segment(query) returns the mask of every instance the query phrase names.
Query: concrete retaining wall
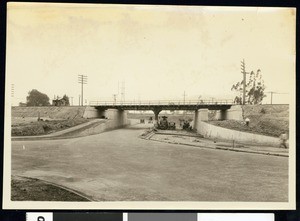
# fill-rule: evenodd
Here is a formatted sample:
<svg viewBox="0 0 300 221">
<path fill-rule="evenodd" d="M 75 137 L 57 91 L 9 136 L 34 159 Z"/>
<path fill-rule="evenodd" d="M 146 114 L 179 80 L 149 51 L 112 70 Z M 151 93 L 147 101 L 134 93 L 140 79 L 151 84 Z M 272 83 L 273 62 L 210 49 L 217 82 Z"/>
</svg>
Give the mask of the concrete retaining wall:
<svg viewBox="0 0 300 221">
<path fill-rule="evenodd" d="M 84 136 L 98 134 L 107 131 L 120 128 L 124 126 L 134 124 L 135 122 L 130 121 L 132 120 L 126 120 L 126 122 L 122 125 L 119 124 L 121 123 L 116 122 L 115 119 L 108 119 L 103 121 L 105 121 L 105 122 L 98 124 L 95 125 L 97 126 L 90 127 L 81 132 L 80 132 L 79 136 Z"/>
<path fill-rule="evenodd" d="M 132 124 L 130 123 L 135 123 L 127 119 L 127 111 L 121 111 L 114 109 L 109 109 L 104 111 L 100 111 L 92 107 L 86 107 L 86 110 L 83 116 L 86 118 L 101 118 L 105 117 L 107 119 L 97 119 L 100 121 L 95 123 L 91 126 L 86 128 L 78 133 L 76 136 L 85 136 L 97 134 L 107 131 L 124 127 L 125 126 Z"/>
<path fill-rule="evenodd" d="M 207 138 L 213 138 L 223 140 L 233 140 L 236 142 L 252 144 L 268 145 L 275 146 L 280 146 L 280 139 L 278 138 L 261 135 L 244 132 L 237 131 L 224 128 L 212 125 L 208 123 L 202 121 L 198 121 L 197 126 L 197 132 Z"/>
<path fill-rule="evenodd" d="M 127 111 L 123 111 L 114 109 L 108 109 L 104 111 L 99 110 L 93 107 L 86 107 L 86 109 L 83 115 L 84 118 L 105 118 L 111 120 L 108 122 L 112 122 L 113 123 L 109 123 L 115 125 L 112 127 L 119 127 L 128 124 L 127 115 Z"/>
</svg>

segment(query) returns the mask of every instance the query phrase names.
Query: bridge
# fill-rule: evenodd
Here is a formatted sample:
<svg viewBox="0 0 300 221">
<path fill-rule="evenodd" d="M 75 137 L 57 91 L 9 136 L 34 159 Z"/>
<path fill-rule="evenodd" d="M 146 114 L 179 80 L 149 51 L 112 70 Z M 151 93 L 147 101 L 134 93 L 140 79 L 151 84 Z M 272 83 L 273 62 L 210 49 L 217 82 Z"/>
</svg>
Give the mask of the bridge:
<svg viewBox="0 0 300 221">
<path fill-rule="evenodd" d="M 89 105 L 100 111 L 104 111 L 110 109 L 116 109 L 121 111 L 128 110 L 152 110 L 155 116 L 155 120 L 158 120 L 159 113 L 163 110 L 172 110 L 170 111 L 179 110 L 192 110 L 197 111 L 201 109 L 208 110 L 216 110 L 225 111 L 231 108 L 232 105 L 234 105 L 233 100 L 190 100 L 186 101 L 178 100 L 155 100 L 157 101 L 151 100 L 153 101 L 128 101 L 124 102 L 104 101 L 91 101 Z"/>
</svg>

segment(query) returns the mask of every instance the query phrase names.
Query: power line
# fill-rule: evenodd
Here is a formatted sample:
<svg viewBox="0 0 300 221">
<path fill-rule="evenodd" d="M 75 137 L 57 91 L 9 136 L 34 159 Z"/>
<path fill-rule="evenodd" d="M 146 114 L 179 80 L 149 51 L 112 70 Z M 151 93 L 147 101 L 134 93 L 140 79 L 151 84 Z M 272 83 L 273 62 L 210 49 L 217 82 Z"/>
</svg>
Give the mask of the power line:
<svg viewBox="0 0 300 221">
<path fill-rule="evenodd" d="M 264 92 L 266 93 L 270 93 L 271 95 L 271 105 L 273 102 L 273 94 L 289 94 L 287 93 L 281 93 L 273 91 L 268 91 L 270 92 Z"/>
<path fill-rule="evenodd" d="M 83 94 L 83 84 L 87 84 L 87 76 L 83 75 L 78 75 L 78 83 L 82 84 L 81 85 L 81 106 L 83 106 L 83 97 L 84 99 Z"/>
</svg>

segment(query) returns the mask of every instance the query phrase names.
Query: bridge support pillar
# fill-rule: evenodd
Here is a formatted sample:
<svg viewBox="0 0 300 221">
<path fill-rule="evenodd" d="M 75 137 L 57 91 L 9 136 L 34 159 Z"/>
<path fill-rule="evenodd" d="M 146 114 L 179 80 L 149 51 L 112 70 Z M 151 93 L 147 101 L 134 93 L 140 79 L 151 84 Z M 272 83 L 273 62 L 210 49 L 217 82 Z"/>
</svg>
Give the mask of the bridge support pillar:
<svg viewBox="0 0 300 221">
<path fill-rule="evenodd" d="M 154 124 L 155 126 L 158 122 L 158 117 L 159 113 L 163 110 L 162 109 L 156 108 L 153 109 L 154 115 Z"/>
<path fill-rule="evenodd" d="M 233 106 L 229 109 L 225 110 L 221 110 L 217 111 L 216 116 L 216 120 L 232 120 L 243 121 L 243 111 L 241 106 L 239 105 L 235 105 L 237 106 Z"/>
<path fill-rule="evenodd" d="M 97 109 L 94 107 L 86 107 L 83 115 L 83 118 L 89 119 L 92 118 L 100 118 L 104 116 L 105 116 L 105 109 Z"/>
<path fill-rule="evenodd" d="M 199 109 L 198 112 L 198 120 L 204 121 L 208 121 L 208 109 Z"/>
<path fill-rule="evenodd" d="M 213 119 L 214 120 L 226 120 L 227 118 L 227 110 L 217 110 L 215 115 Z"/>
<path fill-rule="evenodd" d="M 200 110 L 196 110 L 194 116 L 194 121 L 193 128 L 196 129 L 198 128 L 198 122 L 201 121 L 208 121 L 208 109 L 198 109 Z"/>
<path fill-rule="evenodd" d="M 195 110 L 193 122 L 193 129 L 197 129 L 198 123 L 198 110 Z"/>
<path fill-rule="evenodd" d="M 233 105 L 235 106 L 231 106 L 231 108 L 227 110 L 226 111 L 226 119 L 228 120 L 233 119 L 231 120 L 243 121 L 243 110 L 241 105 Z"/>
</svg>

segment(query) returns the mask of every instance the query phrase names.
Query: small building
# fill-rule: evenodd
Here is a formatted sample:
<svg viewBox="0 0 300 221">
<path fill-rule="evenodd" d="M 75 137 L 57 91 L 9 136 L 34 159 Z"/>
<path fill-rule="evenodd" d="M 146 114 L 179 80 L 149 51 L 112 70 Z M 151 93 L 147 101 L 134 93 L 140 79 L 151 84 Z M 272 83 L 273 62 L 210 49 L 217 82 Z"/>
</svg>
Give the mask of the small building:
<svg viewBox="0 0 300 221">
<path fill-rule="evenodd" d="M 57 98 L 58 99 L 53 99 L 52 102 L 52 106 L 69 106 L 68 102 L 64 99 L 62 97 L 61 99 Z"/>
</svg>

